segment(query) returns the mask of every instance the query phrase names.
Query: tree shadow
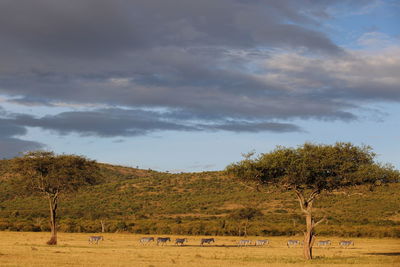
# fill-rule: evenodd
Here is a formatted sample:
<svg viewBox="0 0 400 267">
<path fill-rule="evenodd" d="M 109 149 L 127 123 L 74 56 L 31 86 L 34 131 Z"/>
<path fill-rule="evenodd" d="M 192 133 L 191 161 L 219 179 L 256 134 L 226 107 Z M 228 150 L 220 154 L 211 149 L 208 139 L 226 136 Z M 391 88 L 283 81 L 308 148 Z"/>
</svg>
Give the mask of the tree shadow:
<svg viewBox="0 0 400 267">
<path fill-rule="evenodd" d="M 180 246 L 172 245 L 170 246 L 181 247 L 205 247 L 203 248 L 210 247 L 239 247 L 236 245 L 203 245 L 205 246 L 199 245 L 184 245 Z"/>
<path fill-rule="evenodd" d="M 400 256 L 400 252 L 378 252 L 376 253 L 363 253 L 367 255 L 382 256 Z"/>
</svg>

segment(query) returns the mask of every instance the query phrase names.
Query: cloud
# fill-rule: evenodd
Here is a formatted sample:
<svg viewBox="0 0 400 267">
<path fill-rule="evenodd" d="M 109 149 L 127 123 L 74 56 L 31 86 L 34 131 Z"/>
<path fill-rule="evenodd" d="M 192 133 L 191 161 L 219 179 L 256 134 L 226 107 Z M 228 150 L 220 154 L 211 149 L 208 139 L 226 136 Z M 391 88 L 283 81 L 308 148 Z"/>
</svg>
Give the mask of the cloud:
<svg viewBox="0 0 400 267">
<path fill-rule="evenodd" d="M 218 1 L 208 0 L 199 1 L 193 0 L 137 0 L 133 2 L 121 0 L 110 1 L 104 0 L 83 0 L 61 1 L 39 0 L 34 3 L 28 0 L 4 1 L 0 4 L 0 30 L 8 44 L 17 44 L 22 49 L 31 49 L 43 55 L 51 55 L 61 57 L 107 58 L 143 49 L 162 46 L 204 46 L 255 47 L 261 45 L 280 44 L 286 46 L 315 48 L 334 53 L 338 48 L 325 35 L 306 27 L 311 24 L 316 24 L 309 12 L 307 16 L 300 11 L 307 1 L 297 0 L 259 1 L 223 0 Z M 323 10 L 324 6 L 318 4 L 314 7 L 309 5 L 306 10 Z"/>
<path fill-rule="evenodd" d="M 23 140 L 14 137 L 24 135 L 28 132 L 25 127 L 17 124 L 13 119 L 6 119 L 0 117 L 0 158 L 7 158 L 17 156 L 20 152 L 24 152 L 30 150 L 35 150 L 39 149 L 44 148 L 44 145 L 40 143 L 32 141 Z M 6 113 L 0 106 L 0 115 L 2 116 L 6 115 Z"/>
<path fill-rule="evenodd" d="M 238 133 L 243 132 L 265 132 L 265 131 L 282 133 L 287 132 L 297 132 L 302 131 L 301 128 L 295 125 L 287 123 L 262 122 L 261 123 L 247 122 L 227 122 L 223 124 L 211 125 L 203 127 L 213 130 L 222 130 L 236 132 Z"/>
<path fill-rule="evenodd" d="M 20 155 L 20 153 L 27 151 L 36 150 L 45 148 L 45 145 L 37 142 L 32 141 L 28 141 L 15 138 L 2 138 L 4 137 L 0 138 L 0 158 L 11 158 Z"/>
<path fill-rule="evenodd" d="M 41 117 L 37 117 L 27 114 L 23 114 L 9 113 L 0 107 L 0 158 L 8 158 L 16 156 L 20 153 L 25 151 L 43 149 L 47 146 L 38 142 L 20 139 L 27 134 L 27 128 L 34 127 L 55 132 L 61 135 L 72 134 L 72 133 L 84 136 L 94 136 L 107 138 L 116 137 L 131 137 L 141 135 L 146 135 L 161 131 L 214 131 L 255 132 L 265 131 L 274 132 L 289 132 L 300 131 L 299 127 L 289 124 L 272 123 L 224 122 L 217 124 L 206 124 L 197 122 L 191 119 L 179 119 L 174 112 L 165 112 L 134 109 L 97 109 L 89 111 L 64 112 L 54 115 L 48 115 Z"/>
<path fill-rule="evenodd" d="M 399 45 L 400 44 L 398 37 L 397 40 L 386 34 L 381 32 L 377 32 L 376 31 L 372 32 L 367 32 L 358 38 L 357 43 L 362 47 L 365 49 L 372 50 L 379 50 L 386 49 L 393 46 L 394 47 Z"/>
<path fill-rule="evenodd" d="M 174 112 L 161 112 L 157 111 L 120 109 L 112 108 L 114 109 L 101 109 L 90 111 L 65 112 L 54 115 L 49 115 L 37 118 L 31 115 L 23 114 L 13 114 L 11 119 L 6 119 L 8 123 L 13 124 L 16 128 L 13 133 L 14 134 L 19 130 L 21 134 L 26 132 L 25 127 L 37 127 L 46 130 L 54 131 L 62 135 L 74 133 L 84 136 L 113 137 L 129 137 L 150 134 L 159 131 L 217 131 L 248 132 L 260 132 L 264 131 L 275 132 L 294 132 L 302 130 L 298 126 L 286 123 L 264 122 L 260 122 L 222 121 L 218 123 L 214 123 L 206 121 L 202 123 L 191 119 L 179 119 Z"/>
<path fill-rule="evenodd" d="M 261 77 L 267 82 L 273 83 L 285 88 L 291 92 L 298 93 L 305 97 L 310 96 L 314 99 L 323 102 L 329 99 L 333 103 L 341 103 L 341 109 L 345 109 L 351 106 L 360 106 L 367 102 L 400 102 L 400 79 L 398 75 L 400 72 L 400 46 L 391 46 L 379 51 L 348 51 L 348 56 L 344 57 L 311 57 L 294 53 L 286 53 L 278 54 L 265 61 L 265 72 Z"/>
<path fill-rule="evenodd" d="M 119 137 L 143 135 L 159 131 L 191 131 L 274 132 L 278 133 L 303 131 L 300 127 L 289 122 L 295 119 L 339 120 L 348 121 L 358 119 L 354 111 L 369 103 L 400 101 L 399 80 L 398 76 L 400 63 L 398 42 L 392 39 L 385 49 L 375 50 L 361 49 L 357 51 L 345 50 L 334 43 L 323 31 L 322 22 L 331 16 L 332 1 L 282 0 L 251 1 L 235 0 L 142 0 L 132 1 L 80 0 L 62 1 L 36 0 L 0 1 L 0 94 L 16 105 L 46 106 L 50 110 L 61 106 L 72 111 L 39 117 L 31 114 L 14 114 L 5 118 L 10 128 L 2 131 L 4 140 L 25 134 L 27 127 L 36 127 L 62 134 L 75 133 L 86 136 Z M 359 45 L 366 46 L 388 44 L 388 36 L 374 32 L 359 38 Z M 340 0 L 335 5 L 369 8 L 369 1 Z"/>
<path fill-rule="evenodd" d="M 17 114 L 13 122 L 26 127 L 38 127 L 47 130 L 51 130 L 63 135 L 71 133 L 77 133 L 84 136 L 115 137 L 120 136 L 131 136 L 144 135 L 150 132 L 165 130 L 186 131 L 194 131 L 196 128 L 178 124 L 173 122 L 169 122 L 161 118 L 161 114 L 154 112 L 138 110 L 104 109 L 103 110 L 74 112 L 65 112 L 55 115 L 50 115 L 39 118 L 24 114 Z"/>
<path fill-rule="evenodd" d="M 211 103 L 213 98 L 232 98 L 232 94 L 243 95 L 245 90 L 252 93 L 269 95 L 277 89 L 261 83 L 243 69 L 235 69 L 235 63 L 245 65 L 250 63 L 230 56 L 230 51 L 247 51 L 253 49 L 283 47 L 331 54 L 340 53 L 341 49 L 323 33 L 317 30 L 319 22 L 314 14 L 324 11 L 328 5 L 323 3 L 306 6 L 307 1 L 291 0 L 273 1 L 205 0 L 201 1 L 187 0 L 141 0 L 133 2 L 118 0 L 112 2 L 101 0 L 57 2 L 47 0 L 23 1 L 8 1 L 0 3 L 0 56 L 2 60 L 0 64 L 0 93 L 19 98 L 13 100 L 21 104 L 34 105 L 58 102 L 75 104 L 82 103 L 123 105 L 131 107 L 142 106 L 184 108 L 194 105 L 195 112 L 219 112 L 214 108 L 210 109 L 206 102 L 201 106 L 196 99 L 203 98 Z M 225 107 L 221 115 L 231 113 L 230 107 Z M 249 115 L 255 112 L 248 111 Z"/>
</svg>

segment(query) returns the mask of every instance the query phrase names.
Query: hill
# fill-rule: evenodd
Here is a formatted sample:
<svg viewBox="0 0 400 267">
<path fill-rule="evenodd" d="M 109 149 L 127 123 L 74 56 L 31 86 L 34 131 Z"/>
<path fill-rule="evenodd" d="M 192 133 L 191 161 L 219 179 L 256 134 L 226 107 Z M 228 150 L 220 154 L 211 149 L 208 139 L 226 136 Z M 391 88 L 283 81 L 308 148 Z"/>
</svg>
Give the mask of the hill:
<svg viewBox="0 0 400 267">
<path fill-rule="evenodd" d="M 67 232 L 101 232 L 101 221 L 108 232 L 127 231 L 135 233 L 222 235 L 235 235 L 242 234 L 245 221 L 237 218 L 238 210 L 245 208 L 254 208 L 260 210 L 262 214 L 249 221 L 248 234 L 255 235 L 292 235 L 302 233 L 304 220 L 295 197 L 291 192 L 269 191 L 257 191 L 225 176 L 223 172 L 210 172 L 173 174 L 105 164 L 99 164 L 105 180 L 99 185 L 83 188 L 75 194 L 62 196 L 59 207 L 60 223 L 60 230 Z M 319 234 L 349 236 L 400 237 L 400 184 L 387 184 L 376 187 L 359 186 L 321 196 L 316 203 L 316 216 L 328 215 L 328 221 L 317 229 Z M 0 230 L 27 231 L 48 231 L 48 209 L 46 200 L 38 196 L 20 197 L 10 183 L 12 176 L 9 172 L 7 160 L 1 160 L 0 165 Z"/>
</svg>

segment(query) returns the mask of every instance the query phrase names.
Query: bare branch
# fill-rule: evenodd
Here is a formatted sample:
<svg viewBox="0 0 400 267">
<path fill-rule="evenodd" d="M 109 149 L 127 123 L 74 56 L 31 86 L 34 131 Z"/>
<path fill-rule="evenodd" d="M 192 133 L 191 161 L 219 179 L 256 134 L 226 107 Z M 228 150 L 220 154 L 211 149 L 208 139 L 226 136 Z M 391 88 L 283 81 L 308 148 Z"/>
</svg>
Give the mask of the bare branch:
<svg viewBox="0 0 400 267">
<path fill-rule="evenodd" d="M 325 214 L 325 216 L 314 224 L 314 228 L 315 227 L 320 224 L 326 220 L 327 220 L 327 216 Z"/>
<path fill-rule="evenodd" d="M 301 209 L 304 213 L 308 214 L 309 213 L 305 207 L 306 205 L 307 207 L 307 203 L 305 201 L 304 197 L 300 191 L 296 189 L 294 189 L 295 194 L 296 193 L 298 200 L 300 204 Z"/>
<path fill-rule="evenodd" d="M 321 192 L 320 189 L 317 189 L 313 191 L 310 195 L 307 201 L 308 202 L 310 203 L 314 201 L 314 200 L 320 193 Z"/>
<path fill-rule="evenodd" d="M 240 181 L 240 184 L 244 186 L 253 190 L 260 191 L 259 189 L 259 185 L 258 183 L 255 187 L 244 182 Z"/>
</svg>

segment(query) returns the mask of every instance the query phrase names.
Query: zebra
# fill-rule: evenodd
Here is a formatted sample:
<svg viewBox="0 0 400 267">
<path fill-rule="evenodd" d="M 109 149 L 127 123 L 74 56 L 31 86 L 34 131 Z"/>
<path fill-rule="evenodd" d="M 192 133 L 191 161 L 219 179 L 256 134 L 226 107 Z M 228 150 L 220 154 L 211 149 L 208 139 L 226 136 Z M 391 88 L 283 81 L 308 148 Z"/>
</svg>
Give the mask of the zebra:
<svg viewBox="0 0 400 267">
<path fill-rule="evenodd" d="M 95 244 L 93 243 L 97 244 L 100 242 L 98 241 L 104 240 L 103 236 L 90 236 L 88 242 L 89 240 L 89 244 Z"/>
<path fill-rule="evenodd" d="M 256 241 L 255 242 L 255 246 L 262 246 L 268 244 L 269 244 L 269 240 L 258 240 Z"/>
<path fill-rule="evenodd" d="M 339 244 L 341 247 L 349 247 L 350 245 L 354 246 L 354 242 L 352 241 L 340 241 Z"/>
<path fill-rule="evenodd" d="M 240 240 L 238 243 L 238 245 L 239 247 L 251 245 L 252 241 L 250 240 Z"/>
<path fill-rule="evenodd" d="M 324 247 L 329 246 L 331 245 L 331 241 L 329 240 L 325 240 L 323 241 L 319 241 L 317 242 L 317 246 L 326 246 Z"/>
<path fill-rule="evenodd" d="M 158 246 L 161 242 L 162 245 L 165 245 L 167 241 L 168 242 L 171 242 L 171 239 L 168 237 L 164 238 L 158 237 L 157 240 L 157 244 Z"/>
<path fill-rule="evenodd" d="M 296 246 L 300 245 L 300 241 L 298 240 L 288 240 L 287 243 L 288 248 L 292 247 L 296 247 Z"/>
<path fill-rule="evenodd" d="M 153 241 L 154 243 L 154 237 L 144 237 L 140 239 L 139 242 L 143 245 L 148 244 Z"/>
<path fill-rule="evenodd" d="M 177 238 L 175 242 L 175 245 L 179 245 L 183 246 L 186 241 L 187 243 L 187 238 Z"/>
<path fill-rule="evenodd" d="M 201 245 L 202 247 L 205 243 L 210 244 L 211 242 L 215 242 L 214 238 L 204 238 L 202 239 L 201 240 Z"/>
</svg>

